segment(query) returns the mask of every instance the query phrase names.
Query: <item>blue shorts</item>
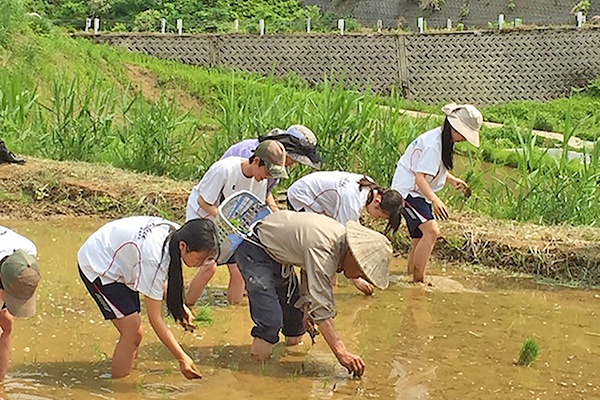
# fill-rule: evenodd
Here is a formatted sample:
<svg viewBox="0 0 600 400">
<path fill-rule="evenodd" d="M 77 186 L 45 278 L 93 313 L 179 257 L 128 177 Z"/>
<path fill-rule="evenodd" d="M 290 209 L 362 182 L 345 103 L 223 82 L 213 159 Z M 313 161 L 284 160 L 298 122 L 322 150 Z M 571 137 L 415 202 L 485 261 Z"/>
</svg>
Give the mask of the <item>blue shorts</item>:
<svg viewBox="0 0 600 400">
<path fill-rule="evenodd" d="M 412 195 L 408 195 L 408 197 L 404 199 L 405 203 L 405 206 L 402 213 L 405 219 L 411 238 L 421 238 L 423 235 L 419 227 L 421 224 L 434 219 L 431 204 L 421 197 L 413 197 Z"/>
<path fill-rule="evenodd" d="M 140 301 L 138 292 L 134 291 L 122 283 L 116 282 L 105 285 L 101 283 L 101 279 L 97 278 L 92 282 L 87 278 L 80 268 L 78 268 L 82 280 L 88 291 L 97 304 L 104 318 L 107 320 L 119 319 L 131 314 L 140 312 Z"/>
</svg>

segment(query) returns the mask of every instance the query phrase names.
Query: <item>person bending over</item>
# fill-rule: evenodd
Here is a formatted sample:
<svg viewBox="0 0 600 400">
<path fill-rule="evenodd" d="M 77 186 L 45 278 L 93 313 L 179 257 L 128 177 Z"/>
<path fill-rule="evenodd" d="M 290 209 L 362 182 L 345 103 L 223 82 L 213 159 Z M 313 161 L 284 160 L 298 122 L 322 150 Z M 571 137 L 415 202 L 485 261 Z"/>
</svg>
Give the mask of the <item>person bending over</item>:
<svg viewBox="0 0 600 400">
<path fill-rule="evenodd" d="M 37 254 L 36 246 L 30 240 L 7 228 L 0 226 L 0 302 L 1 306 L 0 315 L 0 384 L 4 381 L 7 370 L 10 353 L 11 333 L 13 325 L 13 317 L 22 318 L 30 318 L 35 312 L 36 306 L 35 291 L 41 278 L 39 268 L 35 258 Z"/>
<path fill-rule="evenodd" d="M 365 364 L 361 357 L 349 351 L 334 326 L 335 307 L 332 281 L 337 272 L 343 272 L 346 277 L 352 279 L 362 277 L 381 289 L 387 288 L 389 267 L 392 252 L 390 243 L 385 236 L 362 226 L 354 221 L 349 221 L 345 227 L 338 222 L 324 215 L 281 211 L 267 216 L 259 222 L 255 229 L 256 236 L 250 241 L 244 241 L 236 251 L 235 258 L 244 279 L 248 293 L 251 317 L 255 324 L 250 333 L 254 337 L 251 347 L 251 357 L 256 361 L 262 361 L 270 357 L 273 347 L 279 340 L 280 331 L 285 337 L 287 346 L 299 344 L 306 329 L 316 322 L 326 342 L 341 364 L 356 375 L 363 375 Z M 293 270 L 293 264 L 301 268 L 301 286 Z"/>
<path fill-rule="evenodd" d="M 193 188 L 188 200 L 186 212 L 186 220 L 197 218 L 214 218 L 218 212 L 218 207 L 226 198 L 239 191 L 244 190 L 250 191 L 263 201 L 273 206 L 275 204 L 273 198 L 267 190 L 267 178 L 287 178 L 287 173 L 285 167 L 286 153 L 283 145 L 277 141 L 268 140 L 261 142 L 249 158 L 229 157 L 221 160 L 212 165 L 197 185 Z M 191 282 L 186 295 L 186 304 L 190 306 L 195 304 L 205 287 L 216 272 L 216 264 L 200 269 Z M 227 293 L 228 302 L 236 304 L 242 300 L 244 291 L 244 283 L 239 271 L 232 258 L 227 261 L 230 278 Z"/>
<path fill-rule="evenodd" d="M 162 317 L 162 302 L 165 297 L 167 309 L 174 319 L 187 329 L 193 329 L 193 315 L 184 303 L 184 292 L 182 262 L 189 267 L 201 268 L 207 264 L 213 264 L 218 252 L 217 230 L 213 222 L 205 219 L 191 219 L 182 226 L 157 217 L 136 216 L 120 219 L 106 224 L 88 238 L 78 252 L 78 264 L 80 277 L 105 319 L 110 320 L 119 332 L 119 338 L 114 350 L 111 366 L 112 378 L 119 378 L 129 375 L 141 343 L 143 331 L 140 313 L 141 308 L 139 294 L 143 295 L 147 315 L 152 328 L 160 340 L 178 361 L 181 372 L 188 379 L 201 378 L 191 358 L 184 352 Z"/>
<path fill-rule="evenodd" d="M 387 230 L 396 232 L 401 222 L 403 203 L 402 196 L 395 190 L 382 188 L 371 178 L 367 176 L 348 172 L 334 171 L 321 171 L 309 174 L 296 181 L 288 188 L 287 195 L 288 207 L 296 211 L 317 213 L 329 216 L 344 225 L 349 221 L 358 221 L 363 209 L 373 218 L 388 219 Z M 373 291 L 373 286 L 361 278 L 351 280 L 357 288 L 366 295 L 371 295 Z"/>
</svg>

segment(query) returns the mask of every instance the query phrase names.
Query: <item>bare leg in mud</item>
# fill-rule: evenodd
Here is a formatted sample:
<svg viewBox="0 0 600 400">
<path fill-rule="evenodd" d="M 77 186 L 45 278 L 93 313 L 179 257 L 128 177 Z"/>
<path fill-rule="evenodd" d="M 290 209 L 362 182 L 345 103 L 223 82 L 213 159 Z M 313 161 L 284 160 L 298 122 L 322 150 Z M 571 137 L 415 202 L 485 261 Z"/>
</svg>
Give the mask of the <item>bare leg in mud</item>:
<svg viewBox="0 0 600 400">
<path fill-rule="evenodd" d="M 414 282 L 424 282 L 425 269 L 436 241 L 440 233 L 439 228 L 435 220 L 430 220 L 418 226 L 421 231 L 422 231 L 423 235 L 418 241 L 417 245 L 411 250 L 414 269 L 413 274 L 413 278 Z"/>
<path fill-rule="evenodd" d="M 143 330 L 141 320 L 139 313 L 134 313 L 122 318 L 113 320 L 112 321 L 120 334 L 119 340 L 115 348 L 111 365 L 111 374 L 113 378 L 121 378 L 130 374 L 134 361 L 137 356 L 139 347 L 143 336 Z"/>
<path fill-rule="evenodd" d="M 265 361 L 270 358 L 274 345 L 260 338 L 255 337 L 252 343 L 250 352 L 252 361 L 256 362 L 260 362 Z"/>
<path fill-rule="evenodd" d="M 419 242 L 420 238 L 413 238 L 412 243 L 411 249 L 407 260 L 407 273 L 412 275 L 414 272 L 414 257 L 415 249 L 417 246 Z"/>
<path fill-rule="evenodd" d="M 3 382 L 7 371 L 10 352 L 10 337 L 12 329 L 13 319 L 12 315 L 5 308 L 4 310 L 0 310 L 0 383 Z"/>
<path fill-rule="evenodd" d="M 288 346 L 294 346 L 302 344 L 302 341 L 303 335 L 301 336 L 293 336 L 287 337 L 286 335 L 285 345 Z"/>
</svg>

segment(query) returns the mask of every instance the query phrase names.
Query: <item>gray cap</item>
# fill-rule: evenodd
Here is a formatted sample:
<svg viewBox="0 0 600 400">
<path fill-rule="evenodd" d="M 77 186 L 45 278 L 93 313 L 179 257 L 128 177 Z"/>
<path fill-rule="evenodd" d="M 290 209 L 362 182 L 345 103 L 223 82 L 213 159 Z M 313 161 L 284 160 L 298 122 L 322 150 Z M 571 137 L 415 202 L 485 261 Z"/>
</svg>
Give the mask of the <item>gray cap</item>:
<svg viewBox="0 0 600 400">
<path fill-rule="evenodd" d="M 279 142 L 275 140 L 265 140 L 258 145 L 254 152 L 254 155 L 263 161 L 271 177 L 278 179 L 284 179 L 289 178 L 285 167 L 286 153 L 284 146 Z"/>
</svg>

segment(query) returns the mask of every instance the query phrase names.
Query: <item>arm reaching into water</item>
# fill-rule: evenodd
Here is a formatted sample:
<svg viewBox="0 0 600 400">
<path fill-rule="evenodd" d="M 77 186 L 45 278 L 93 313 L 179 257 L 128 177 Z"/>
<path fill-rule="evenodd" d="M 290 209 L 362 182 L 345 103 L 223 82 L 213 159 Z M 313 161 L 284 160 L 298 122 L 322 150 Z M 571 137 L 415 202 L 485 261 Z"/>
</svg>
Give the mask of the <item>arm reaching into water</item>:
<svg viewBox="0 0 600 400">
<path fill-rule="evenodd" d="M 179 362 L 181 373 L 188 379 L 192 379 L 201 378 L 192 360 L 183 350 L 169 329 L 162 317 L 162 301 L 152 299 L 146 296 L 145 299 L 145 303 L 148 316 L 151 326 L 160 340 Z"/>
<path fill-rule="evenodd" d="M 335 328 L 332 317 L 321 321 L 317 322 L 320 332 L 332 351 L 334 353 L 341 365 L 348 369 L 349 372 L 359 377 L 363 375 L 365 367 L 365 363 L 360 356 L 350 353 L 346 348 Z"/>
</svg>

